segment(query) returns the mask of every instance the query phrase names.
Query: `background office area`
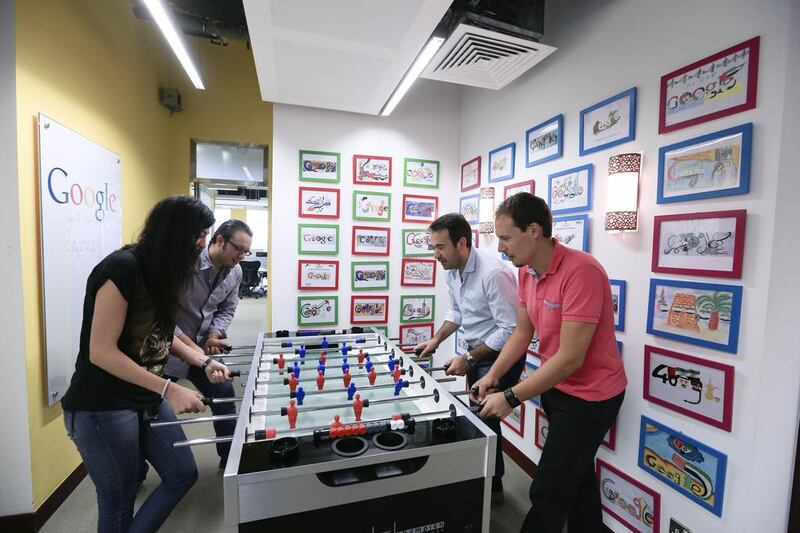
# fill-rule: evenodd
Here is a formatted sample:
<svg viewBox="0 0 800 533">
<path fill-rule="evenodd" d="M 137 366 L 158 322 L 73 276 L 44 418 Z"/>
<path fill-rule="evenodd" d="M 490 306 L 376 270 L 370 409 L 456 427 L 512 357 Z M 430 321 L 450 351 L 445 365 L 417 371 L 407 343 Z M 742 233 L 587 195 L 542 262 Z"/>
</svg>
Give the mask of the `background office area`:
<svg viewBox="0 0 800 533">
<path fill-rule="evenodd" d="M 613 530 L 718 532 L 781 531 L 800 526 L 796 459 L 800 397 L 800 350 L 796 339 L 798 184 L 795 152 L 800 140 L 800 108 L 794 91 L 800 84 L 800 4 L 793 0 L 543 1 L 542 37 L 524 53 L 465 51 L 448 76 L 426 68 L 388 115 L 386 105 L 446 14 L 450 1 L 244 1 L 250 41 L 225 34 L 225 46 L 206 37 L 181 35 L 202 79 L 203 90 L 189 78 L 151 19 L 136 16 L 136 1 L 0 0 L 0 172 L 6 177 L 2 205 L 5 301 L 1 314 L 6 331 L 0 392 L 4 428 L 0 441 L 0 521 L 38 529 L 80 501 L 88 518 L 97 509 L 78 454 L 66 434 L 50 376 L 53 367 L 46 324 L 48 243 L 60 238 L 42 206 L 40 147 L 45 146 L 40 115 L 118 158 L 119 243 L 133 240 L 149 208 L 167 194 L 195 194 L 213 207 L 217 221 L 240 217 L 254 229 L 251 260 L 260 263 L 230 335 L 252 336 L 255 332 L 316 327 L 299 309 L 333 301 L 321 324 L 344 328 L 359 323 L 354 308 L 364 297 L 386 297 L 385 314 L 375 325 L 393 337 L 422 339 L 440 325 L 449 302 L 443 274 L 426 249 L 423 230 L 436 214 L 460 211 L 471 221 L 479 250 L 498 253 L 490 213 L 507 195 L 526 190 L 544 198 L 555 212 L 558 238 L 597 257 L 613 281 L 618 310 L 617 338 L 630 384 L 617 423 L 597 455 L 606 526 Z M 503 425 L 505 451 L 521 472 L 534 473 L 547 422 L 535 401 L 524 403 Z M 222 483 L 210 450 L 197 451 L 201 479 L 179 507 L 184 524 L 222 524 Z M 254 148 L 264 158 L 227 184 L 198 172 L 197 144 L 207 143 L 234 158 Z M 490 510 L 500 523 L 523 519 L 508 503 Z M 462 349 L 452 337 L 435 355 L 438 364 Z M 360 287 L 353 272 L 369 270 L 386 278 Z M 532 63 L 504 64 L 514 75 L 492 65 L 508 56 L 526 56 Z M 309 280 L 308 272 L 335 275 L 336 284 Z M 65 299 L 68 285 L 82 294 L 85 279 L 60 283 Z M 539 363 L 532 345 L 526 371 L 534 373 Z M 517 502 L 526 502 L 527 482 L 520 482 Z M 430 308 L 423 321 L 404 312 Z"/>
</svg>

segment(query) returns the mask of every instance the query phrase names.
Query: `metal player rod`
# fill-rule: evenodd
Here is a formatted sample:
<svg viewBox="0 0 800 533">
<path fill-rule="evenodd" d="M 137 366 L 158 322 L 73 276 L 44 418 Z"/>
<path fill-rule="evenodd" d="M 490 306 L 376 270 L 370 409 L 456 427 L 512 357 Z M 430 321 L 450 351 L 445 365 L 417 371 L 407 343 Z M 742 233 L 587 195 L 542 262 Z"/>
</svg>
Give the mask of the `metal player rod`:
<svg viewBox="0 0 800 533">
<path fill-rule="evenodd" d="M 343 388 L 339 389 L 336 389 L 304 391 L 305 395 L 306 396 L 341 393 L 348 394 L 348 388 Z M 263 393 L 254 395 L 254 398 L 271 399 L 296 398 L 296 393 L 291 392 L 289 393 L 282 393 L 269 395 Z M 355 392 L 367 392 L 376 389 L 393 388 L 396 383 L 391 383 L 387 384 L 375 385 L 366 386 L 362 388 L 357 388 Z M 420 381 L 409 381 L 408 384 L 416 384 Z"/>
<path fill-rule="evenodd" d="M 290 354 L 297 357 L 284 357 L 284 362 L 288 363 L 297 361 L 298 362 L 315 362 L 321 360 L 321 357 L 301 357 L 297 354 Z M 352 358 L 357 358 L 358 354 L 359 353 L 353 352 L 346 355 L 332 355 L 330 356 L 326 355 L 325 360 L 338 360 Z M 389 351 L 381 352 L 365 352 L 364 356 L 374 357 L 388 355 L 396 355 L 394 349 L 390 353 Z M 262 356 L 260 363 L 263 364 L 264 362 L 268 363 L 277 364 L 279 359 L 278 357 L 266 357 Z"/>
<path fill-rule="evenodd" d="M 256 379 L 256 385 L 261 385 L 265 384 L 274 385 L 289 385 L 289 378 L 280 378 L 276 380 L 262 379 Z M 313 376 L 315 377 L 298 379 L 296 383 L 311 383 L 316 382 L 317 376 Z M 351 378 L 362 377 L 368 377 L 370 373 L 350 373 Z M 375 376 L 389 375 L 393 375 L 394 371 L 382 371 L 378 372 L 376 370 Z M 326 376 L 326 380 L 330 380 L 337 379 L 337 377 L 330 376 Z M 401 375 L 405 375 L 406 373 L 405 369 L 401 369 Z M 377 363 L 381 365 L 385 363 Z"/>
<path fill-rule="evenodd" d="M 265 338 L 263 342 L 263 347 L 271 347 L 275 346 L 280 347 L 285 344 L 307 344 L 313 342 L 319 342 L 324 338 L 330 342 L 347 342 L 362 338 L 372 340 L 379 338 L 381 336 L 372 332 L 364 332 L 360 333 L 319 334 L 315 335 L 297 335 L 289 337 L 273 337 Z"/>
<path fill-rule="evenodd" d="M 202 423 L 207 422 L 212 422 L 224 420 L 234 420 L 238 418 L 238 413 L 235 414 L 217 415 L 205 417 L 187 418 L 173 421 L 155 422 L 150 422 L 150 427 L 162 427 L 186 424 Z"/>
<path fill-rule="evenodd" d="M 384 342 L 379 344 L 347 344 L 347 351 L 350 352 L 361 349 L 383 348 L 385 350 L 389 349 L 388 343 Z M 316 348 L 306 348 L 305 354 L 312 355 L 318 354 L 324 351 L 326 353 L 337 354 L 342 352 L 343 346 L 337 346 L 339 347 Z M 262 349 L 262 356 L 265 355 L 269 356 L 282 353 L 292 355 L 299 355 L 299 348 L 285 348 L 287 349 L 270 350 L 266 351 Z"/>
</svg>

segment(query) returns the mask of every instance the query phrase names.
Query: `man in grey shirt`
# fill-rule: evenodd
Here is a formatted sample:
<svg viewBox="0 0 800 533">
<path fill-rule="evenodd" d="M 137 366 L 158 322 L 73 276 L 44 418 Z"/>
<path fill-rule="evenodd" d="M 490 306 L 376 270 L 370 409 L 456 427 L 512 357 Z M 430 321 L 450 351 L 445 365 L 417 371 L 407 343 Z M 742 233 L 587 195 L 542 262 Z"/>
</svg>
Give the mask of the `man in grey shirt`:
<svg viewBox="0 0 800 533">
<path fill-rule="evenodd" d="M 451 358 L 445 365 L 447 375 L 465 375 L 470 386 L 486 374 L 514 329 L 516 324 L 517 285 L 515 276 L 498 257 L 478 252 L 472 245 L 472 228 L 461 214 L 451 213 L 440 217 L 430 225 L 431 241 L 435 257 L 446 271 L 447 286 L 450 297 L 450 305 L 443 324 L 431 340 L 419 344 L 416 348 L 422 356 L 431 353 L 448 337 L 462 326 L 468 350 L 464 355 Z M 493 418 L 483 420 L 498 436 L 496 452 L 495 474 L 492 485 L 492 501 L 497 504 L 503 501 L 502 477 L 504 473 L 500 419 Z M 500 381 L 501 390 L 518 383 L 525 361 L 523 356 Z"/>
<path fill-rule="evenodd" d="M 243 221 L 232 219 L 221 224 L 216 230 L 207 248 L 200 253 L 195 274 L 181 300 L 175 334 L 183 343 L 205 354 L 217 355 L 230 350 L 230 343 L 225 339 L 226 331 L 232 320 L 239 301 L 238 292 L 243 273 L 239 262 L 251 254 L 252 231 Z M 199 367 L 191 367 L 176 357 L 170 355 L 165 372 L 168 376 L 176 378 L 184 377 L 190 380 L 205 397 L 221 398 L 234 397 L 234 390 L 231 382 L 211 383 Z M 231 436 L 235 429 L 235 420 L 215 421 L 214 428 L 217 436 Z M 234 414 L 235 403 L 212 404 L 211 408 L 213 415 Z M 217 444 L 217 451 L 220 457 L 220 467 L 225 466 L 231 443 Z"/>
</svg>

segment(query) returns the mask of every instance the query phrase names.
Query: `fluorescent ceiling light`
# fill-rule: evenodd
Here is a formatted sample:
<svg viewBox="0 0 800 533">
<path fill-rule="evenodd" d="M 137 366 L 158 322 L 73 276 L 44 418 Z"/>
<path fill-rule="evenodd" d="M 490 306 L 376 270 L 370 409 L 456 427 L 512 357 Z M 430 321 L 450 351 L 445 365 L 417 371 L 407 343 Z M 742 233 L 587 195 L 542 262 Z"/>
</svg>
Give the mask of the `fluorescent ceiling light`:
<svg viewBox="0 0 800 533">
<path fill-rule="evenodd" d="M 427 65 L 445 40 L 441 37 L 433 37 L 428 42 L 422 51 L 404 77 L 380 113 L 383 116 L 388 116 L 402 99 L 411 86 Z"/>
<path fill-rule="evenodd" d="M 143 0 L 160 29 L 175 54 L 192 82 L 197 89 L 203 90 L 204 86 L 196 69 L 171 19 L 164 8 L 161 0 Z"/>
</svg>

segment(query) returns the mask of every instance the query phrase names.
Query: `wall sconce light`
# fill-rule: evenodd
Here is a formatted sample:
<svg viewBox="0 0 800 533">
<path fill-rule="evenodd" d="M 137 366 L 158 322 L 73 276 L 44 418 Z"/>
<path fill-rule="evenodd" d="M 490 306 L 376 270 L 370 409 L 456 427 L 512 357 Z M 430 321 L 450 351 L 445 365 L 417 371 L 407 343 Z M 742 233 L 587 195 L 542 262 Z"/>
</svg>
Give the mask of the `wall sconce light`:
<svg viewBox="0 0 800 533">
<path fill-rule="evenodd" d="M 495 191 L 494 187 L 482 187 L 480 191 L 479 218 L 479 234 L 493 234 L 495 230 L 494 225 L 495 199 Z"/>
<path fill-rule="evenodd" d="M 619 154 L 609 158 L 606 205 L 605 230 L 610 231 L 638 231 L 638 190 L 641 167 L 643 156 L 642 152 Z"/>
</svg>

